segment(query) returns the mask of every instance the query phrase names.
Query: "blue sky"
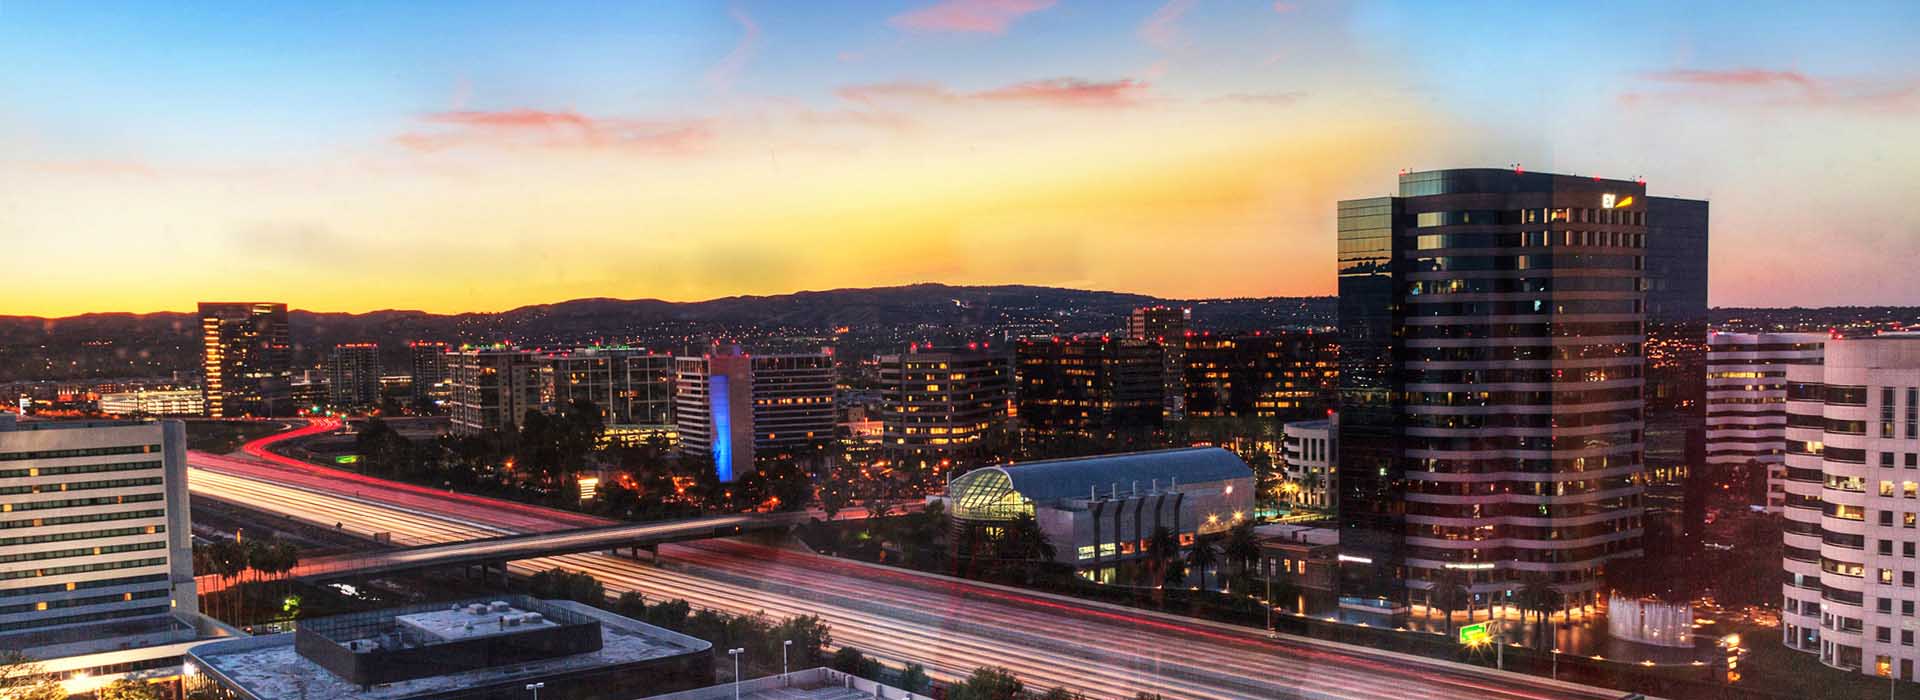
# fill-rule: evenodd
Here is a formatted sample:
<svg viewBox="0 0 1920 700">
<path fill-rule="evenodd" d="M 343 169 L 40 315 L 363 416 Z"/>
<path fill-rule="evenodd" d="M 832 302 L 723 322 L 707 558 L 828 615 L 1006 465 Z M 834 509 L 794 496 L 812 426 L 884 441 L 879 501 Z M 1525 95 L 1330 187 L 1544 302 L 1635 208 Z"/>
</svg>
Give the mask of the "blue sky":
<svg viewBox="0 0 1920 700">
<path fill-rule="evenodd" d="M 1920 232 L 1903 211 L 1920 170 L 1920 3 L 1407 3 L 1266 1 L 908 0 L 897 2 L 192 3 L 0 2 L 0 178 L 21 186 L 0 190 L 0 240 L 52 258 L 18 274 L 29 292 L 0 303 L 0 314 L 186 308 L 205 293 L 283 298 L 313 307 L 499 308 L 577 296 L 686 298 L 920 281 L 1068 284 L 1178 296 L 1330 293 L 1332 200 L 1387 191 L 1397 169 L 1503 165 L 1647 179 L 1655 192 L 1715 199 L 1714 304 L 1920 303 L 1899 261 L 1920 252 Z M 523 254 L 542 239 L 602 249 L 589 264 L 536 255 L 523 279 L 501 283 L 486 256 Z M 1210 275 L 1152 265 L 1158 248 L 1187 235 L 1223 249 Z M 89 268 L 101 261 L 164 264 L 181 278 L 162 287 L 100 282 Z M 264 263 L 236 242 L 287 237 L 334 253 Z M 1829 250 L 1834 265 L 1810 270 L 1793 262 L 1810 245 Z M 740 250 L 775 267 L 742 271 L 725 265 Z M 390 286 L 396 274 L 430 270 L 429 280 Z M 833 256 L 815 252 L 833 236 L 848 237 Z M 89 241 L 92 249 L 38 243 L 48 239 Z M 992 253 L 1000 243 L 1021 247 L 1017 260 Z"/>
</svg>

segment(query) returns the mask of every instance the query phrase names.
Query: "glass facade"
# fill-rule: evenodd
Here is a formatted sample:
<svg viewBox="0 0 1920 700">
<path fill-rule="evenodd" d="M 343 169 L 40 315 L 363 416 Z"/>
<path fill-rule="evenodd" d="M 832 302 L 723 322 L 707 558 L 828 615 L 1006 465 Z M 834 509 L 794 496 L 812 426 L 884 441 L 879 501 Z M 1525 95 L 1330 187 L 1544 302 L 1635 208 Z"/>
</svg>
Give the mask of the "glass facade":
<svg viewBox="0 0 1920 700">
<path fill-rule="evenodd" d="M 1342 601 L 1349 610 L 1424 604 L 1427 590 L 1443 580 L 1465 585 L 1474 595 L 1508 593 L 1536 576 L 1557 588 L 1568 607 L 1591 604 L 1605 562 L 1642 553 L 1645 304 L 1642 281 L 1647 233 L 1643 184 L 1500 169 L 1411 173 L 1401 178 L 1401 196 L 1339 203 L 1339 306 L 1342 341 L 1339 516 L 1342 529 Z"/>
<path fill-rule="evenodd" d="M 1401 406 L 1404 375 L 1399 369 L 1401 351 L 1394 337 L 1404 322 L 1404 306 L 1397 297 L 1405 265 L 1396 257 L 1395 222 L 1403 217 L 1400 200 L 1391 197 L 1340 202 L 1338 214 L 1338 311 L 1341 330 L 1339 396 L 1340 409 L 1337 508 L 1340 518 L 1342 551 L 1349 555 L 1349 563 L 1340 567 L 1341 597 L 1364 603 L 1404 603 L 1402 549 L 1404 537 L 1403 468 L 1399 447 L 1405 433 Z"/>
</svg>

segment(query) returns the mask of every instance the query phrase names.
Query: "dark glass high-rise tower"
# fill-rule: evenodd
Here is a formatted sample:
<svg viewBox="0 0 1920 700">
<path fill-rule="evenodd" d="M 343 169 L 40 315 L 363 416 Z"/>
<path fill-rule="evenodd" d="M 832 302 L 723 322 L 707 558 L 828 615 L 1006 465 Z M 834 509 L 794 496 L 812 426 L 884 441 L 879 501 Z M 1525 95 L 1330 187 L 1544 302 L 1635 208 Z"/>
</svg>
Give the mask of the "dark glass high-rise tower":
<svg viewBox="0 0 1920 700">
<path fill-rule="evenodd" d="M 1396 616 L 1427 601 L 1433 586 L 1459 584 L 1470 592 L 1476 607 L 1504 601 L 1532 578 L 1550 583 L 1572 607 L 1591 605 L 1606 561 L 1641 554 L 1643 471 L 1644 266 L 1649 228 L 1646 189 L 1640 182 L 1495 169 L 1414 172 L 1400 176 L 1398 196 L 1339 203 L 1339 309 L 1342 334 L 1339 444 L 1342 607 L 1352 617 Z"/>
<path fill-rule="evenodd" d="M 1648 556 L 1686 558 L 1697 545 L 1705 523 L 1706 498 L 1716 477 L 1706 467 L 1706 421 L 1708 301 L 1708 201 L 1653 197 L 1647 199 L 1647 234 L 1645 256 L 1646 316 L 1646 468 L 1648 484 Z"/>
</svg>

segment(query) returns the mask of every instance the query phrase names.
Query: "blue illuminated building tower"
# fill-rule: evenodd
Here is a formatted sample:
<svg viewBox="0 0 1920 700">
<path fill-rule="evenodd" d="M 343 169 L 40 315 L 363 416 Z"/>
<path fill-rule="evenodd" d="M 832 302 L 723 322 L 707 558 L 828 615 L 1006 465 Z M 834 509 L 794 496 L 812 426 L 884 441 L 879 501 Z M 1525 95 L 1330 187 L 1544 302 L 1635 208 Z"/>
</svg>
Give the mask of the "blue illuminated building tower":
<svg viewBox="0 0 1920 700">
<path fill-rule="evenodd" d="M 837 379 L 831 354 L 754 355 L 733 348 L 696 357 L 680 357 L 675 360 L 675 419 L 683 454 L 710 456 L 720 481 L 732 482 L 763 460 L 815 457 L 833 437 L 835 428 L 834 393 Z"/>
</svg>

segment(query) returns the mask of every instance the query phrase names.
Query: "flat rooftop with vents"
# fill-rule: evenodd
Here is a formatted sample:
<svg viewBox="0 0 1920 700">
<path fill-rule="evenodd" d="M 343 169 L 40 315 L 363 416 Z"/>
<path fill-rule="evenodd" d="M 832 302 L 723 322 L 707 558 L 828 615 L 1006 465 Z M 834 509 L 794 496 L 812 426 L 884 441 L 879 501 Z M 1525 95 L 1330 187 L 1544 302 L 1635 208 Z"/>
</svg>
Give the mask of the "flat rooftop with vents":
<svg viewBox="0 0 1920 700">
<path fill-rule="evenodd" d="M 252 700 L 269 700 L 324 697 L 357 700 L 472 700 L 525 697 L 527 683 L 546 683 L 541 696 L 550 700 L 624 700 L 664 690 L 692 688 L 713 682 L 711 643 L 580 604 L 517 595 L 403 607 L 304 621 L 297 632 L 199 645 L 189 652 L 200 672 L 194 681 Z"/>
</svg>

